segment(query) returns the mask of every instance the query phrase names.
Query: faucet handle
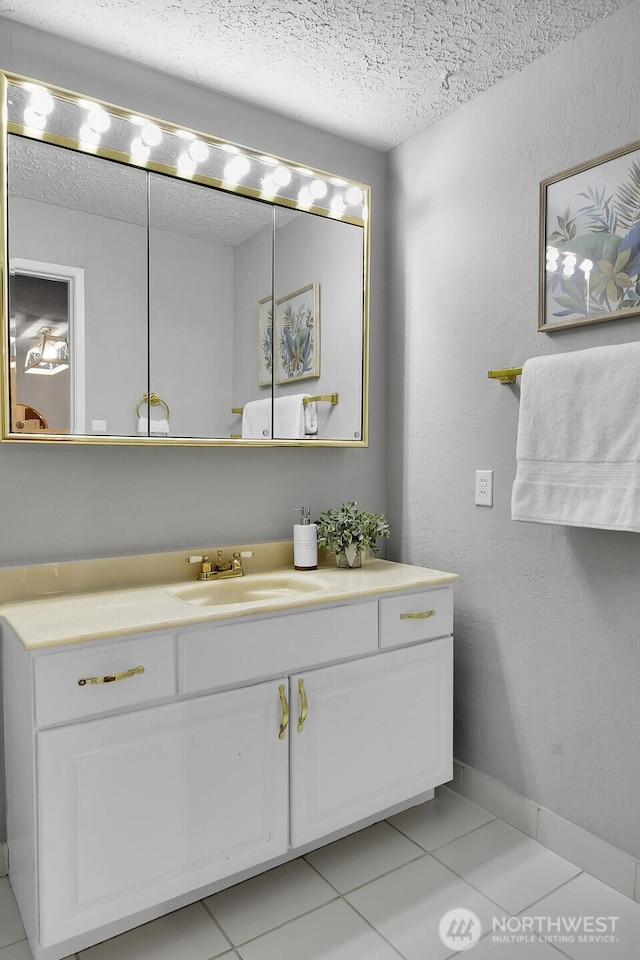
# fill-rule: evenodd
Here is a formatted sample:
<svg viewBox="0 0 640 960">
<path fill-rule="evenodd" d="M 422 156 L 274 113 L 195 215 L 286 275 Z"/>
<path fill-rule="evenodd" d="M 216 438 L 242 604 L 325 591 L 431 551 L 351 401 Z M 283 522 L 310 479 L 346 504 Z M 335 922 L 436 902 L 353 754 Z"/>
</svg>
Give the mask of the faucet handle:
<svg viewBox="0 0 640 960">
<path fill-rule="evenodd" d="M 209 556 L 195 555 L 191 555 L 185 559 L 185 562 L 190 563 L 188 564 L 198 563 L 209 560 Z"/>
<path fill-rule="evenodd" d="M 243 551 L 236 551 L 234 554 L 235 557 L 240 558 L 250 558 L 254 556 L 253 551 L 247 550 Z"/>
</svg>

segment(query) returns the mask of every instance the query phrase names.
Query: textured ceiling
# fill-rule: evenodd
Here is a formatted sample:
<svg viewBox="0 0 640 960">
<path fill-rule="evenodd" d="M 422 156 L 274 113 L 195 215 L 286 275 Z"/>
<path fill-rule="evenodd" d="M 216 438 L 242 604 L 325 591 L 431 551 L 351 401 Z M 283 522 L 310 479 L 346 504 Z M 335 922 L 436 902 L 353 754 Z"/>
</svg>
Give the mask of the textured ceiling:
<svg viewBox="0 0 640 960">
<path fill-rule="evenodd" d="M 9 197 L 20 197 L 140 225 L 147 224 L 147 171 L 37 141 L 10 135 L 8 153 Z M 272 223 L 272 209 L 269 205 L 186 181 L 152 173 L 149 192 L 150 224 L 152 228 L 233 246 L 237 245 Z M 294 210 L 277 208 L 276 227 L 281 227 L 302 214 Z"/>
<path fill-rule="evenodd" d="M 0 14 L 240 98 L 380 149 L 387 149 L 415 134 L 503 78 L 519 70 L 614 11 L 626 6 L 631 0 L 0 0 Z"/>
</svg>

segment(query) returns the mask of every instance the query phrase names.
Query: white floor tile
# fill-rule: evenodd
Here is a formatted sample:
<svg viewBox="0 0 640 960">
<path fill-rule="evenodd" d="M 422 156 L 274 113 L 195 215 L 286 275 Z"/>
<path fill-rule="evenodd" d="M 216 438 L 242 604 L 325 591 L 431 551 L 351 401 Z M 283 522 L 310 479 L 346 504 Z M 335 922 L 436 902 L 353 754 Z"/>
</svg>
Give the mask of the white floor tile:
<svg viewBox="0 0 640 960">
<path fill-rule="evenodd" d="M 4 947 L 24 939 L 25 933 L 8 879 L 5 877 L 0 879 L 0 947 Z"/>
<path fill-rule="evenodd" d="M 443 944 L 439 935 L 439 925 L 443 915 L 454 907 L 462 907 L 474 912 L 480 920 L 483 929 L 489 929 L 496 907 L 484 897 L 428 855 L 405 866 L 347 895 L 346 899 L 408 960 L 443 960 L 452 954 L 451 949 Z"/>
<path fill-rule="evenodd" d="M 81 960 L 179 960 L 210 960 L 221 956 L 230 950 L 230 946 L 201 903 L 195 903 L 78 953 Z"/>
<path fill-rule="evenodd" d="M 530 912 L 538 917 L 547 917 L 555 921 L 562 918 L 615 917 L 615 930 L 611 931 L 608 921 L 606 933 L 599 936 L 615 936 L 616 942 L 581 941 L 580 937 L 598 936 L 597 932 L 583 932 L 581 928 L 573 935 L 574 941 L 558 943 L 558 948 L 573 960 L 637 960 L 640 955 L 640 905 L 586 873 L 582 874 L 538 902 Z"/>
<path fill-rule="evenodd" d="M 340 899 L 277 929 L 239 948 L 238 953 L 243 960 L 316 960 L 399 960 L 398 954 Z"/>
<path fill-rule="evenodd" d="M 517 913 L 580 872 L 580 868 L 560 857 L 502 821 L 495 820 L 437 850 L 434 855 L 445 864 L 509 913 Z"/>
<path fill-rule="evenodd" d="M 494 819 L 492 815 L 465 798 L 446 788 L 440 788 L 433 800 L 412 808 L 391 818 L 389 822 L 426 850 L 433 850 L 479 826 Z"/>
<path fill-rule="evenodd" d="M 337 893 L 301 858 L 290 862 L 226 890 L 207 898 L 204 902 L 232 942 L 237 945 L 258 936 L 335 898 Z"/>
<path fill-rule="evenodd" d="M 562 960 L 561 955 L 556 949 L 541 941 L 525 941 L 509 943 L 503 943 L 493 940 L 493 935 L 489 934 L 476 945 L 468 955 L 470 960 Z M 463 954 L 456 954 L 454 960 L 465 955 Z"/>
<path fill-rule="evenodd" d="M 424 851 L 410 840 L 387 823 L 381 822 L 326 846 L 306 856 L 307 860 L 338 890 L 343 893 L 353 889 L 390 871 L 395 868 L 424 855 Z"/>
<path fill-rule="evenodd" d="M 34 960 L 27 940 L 25 939 L 10 946 L 0 949 L 0 960 Z"/>
<path fill-rule="evenodd" d="M 33 960 L 33 955 L 31 951 L 27 940 L 25 939 L 10 946 L 0 949 L 0 960 Z M 70 955 L 63 960 L 75 960 L 75 955 Z"/>
</svg>

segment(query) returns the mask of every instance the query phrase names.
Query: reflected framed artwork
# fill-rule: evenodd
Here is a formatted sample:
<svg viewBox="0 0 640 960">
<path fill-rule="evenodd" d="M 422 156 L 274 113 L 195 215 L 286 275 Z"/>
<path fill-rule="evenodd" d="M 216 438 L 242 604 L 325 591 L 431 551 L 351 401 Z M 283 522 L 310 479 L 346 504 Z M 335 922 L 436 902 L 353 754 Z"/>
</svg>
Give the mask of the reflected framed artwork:
<svg viewBox="0 0 640 960">
<path fill-rule="evenodd" d="M 320 377 L 320 345 L 319 284 L 311 283 L 276 301 L 276 327 L 275 332 L 276 384 L 284 384 Z"/>
<path fill-rule="evenodd" d="M 547 332 L 640 315 L 640 141 L 545 179 L 540 186 L 539 332 Z"/>
<path fill-rule="evenodd" d="M 270 295 L 258 300 L 258 386 L 270 386 L 272 381 L 273 357 L 273 303 L 272 296 Z"/>
</svg>

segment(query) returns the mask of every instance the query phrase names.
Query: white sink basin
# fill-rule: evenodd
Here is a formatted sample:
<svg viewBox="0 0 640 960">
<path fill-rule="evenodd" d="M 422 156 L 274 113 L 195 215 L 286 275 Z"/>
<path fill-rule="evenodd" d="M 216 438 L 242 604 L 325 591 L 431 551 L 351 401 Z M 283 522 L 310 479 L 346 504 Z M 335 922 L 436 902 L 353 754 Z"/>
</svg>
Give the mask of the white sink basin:
<svg viewBox="0 0 640 960">
<path fill-rule="evenodd" d="M 267 573 L 263 574 L 251 574 L 228 580 L 198 582 L 169 590 L 170 595 L 194 606 L 212 606 L 248 603 L 298 597 L 316 592 L 329 586 L 328 581 L 312 574 L 302 573 Z"/>
</svg>

